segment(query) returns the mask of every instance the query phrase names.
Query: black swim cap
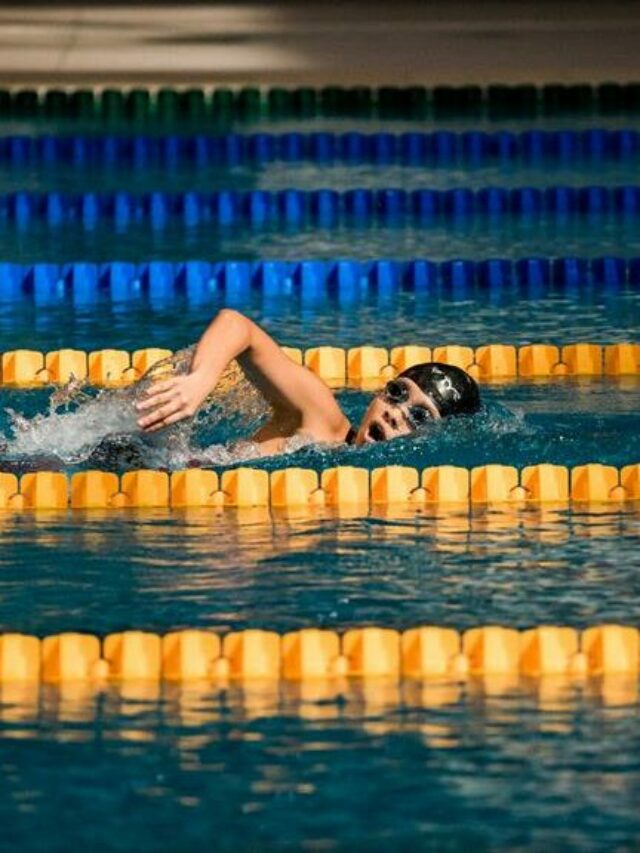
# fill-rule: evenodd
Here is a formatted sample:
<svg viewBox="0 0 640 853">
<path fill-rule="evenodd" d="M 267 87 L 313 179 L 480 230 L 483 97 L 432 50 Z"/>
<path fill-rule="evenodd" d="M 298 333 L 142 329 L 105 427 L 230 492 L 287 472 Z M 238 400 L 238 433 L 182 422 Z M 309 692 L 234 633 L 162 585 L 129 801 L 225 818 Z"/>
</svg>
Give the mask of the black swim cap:
<svg viewBox="0 0 640 853">
<path fill-rule="evenodd" d="M 471 376 L 459 367 L 436 362 L 430 362 L 412 366 L 399 375 L 411 379 L 427 395 L 434 401 L 442 417 L 454 415 L 471 414 L 479 411 L 481 405 L 479 392 L 477 384 Z"/>
</svg>

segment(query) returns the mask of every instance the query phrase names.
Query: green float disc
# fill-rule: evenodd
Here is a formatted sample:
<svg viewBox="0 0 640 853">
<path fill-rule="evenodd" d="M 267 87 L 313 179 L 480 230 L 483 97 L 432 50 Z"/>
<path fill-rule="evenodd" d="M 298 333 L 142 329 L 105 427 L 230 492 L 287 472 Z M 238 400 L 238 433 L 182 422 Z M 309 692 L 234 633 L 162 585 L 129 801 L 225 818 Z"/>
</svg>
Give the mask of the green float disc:
<svg viewBox="0 0 640 853">
<path fill-rule="evenodd" d="M 215 88 L 211 94 L 211 110 L 213 119 L 219 121 L 228 121 L 233 117 L 235 110 L 234 106 L 235 98 L 233 90 L 225 88 Z"/>
<path fill-rule="evenodd" d="M 192 122 L 202 122 L 206 117 L 206 103 L 204 89 L 197 87 L 193 87 L 180 92 L 180 112 L 182 116 Z"/>
<path fill-rule="evenodd" d="M 150 116 L 151 108 L 151 99 L 149 90 L 145 88 L 135 88 L 126 93 L 125 100 L 125 112 L 128 119 L 138 123 L 143 123 L 147 122 Z"/>
<path fill-rule="evenodd" d="M 401 115 L 402 109 L 401 101 L 402 97 L 399 87 L 384 86 L 377 89 L 377 98 L 378 116 L 381 118 L 395 118 Z"/>
<path fill-rule="evenodd" d="M 157 91 L 155 100 L 156 116 L 159 121 L 166 124 L 171 123 L 175 120 L 178 114 L 179 106 L 179 94 L 174 88 L 164 87 Z"/>
<path fill-rule="evenodd" d="M 615 83 L 604 83 L 597 87 L 597 109 L 600 114 L 613 115 L 624 112 L 624 91 L 622 85 Z"/>
<path fill-rule="evenodd" d="M 529 84 L 524 84 L 512 87 L 512 108 L 511 117 L 520 118 L 532 118 L 539 115 L 539 91 L 536 86 Z"/>
<path fill-rule="evenodd" d="M 244 87 L 237 92 L 235 100 L 236 116 L 246 120 L 259 118 L 261 111 L 261 94 L 259 89 L 254 87 Z"/>
<path fill-rule="evenodd" d="M 100 113 L 103 120 L 109 123 L 114 123 L 121 122 L 124 117 L 124 96 L 122 90 L 111 88 L 103 90 L 100 97 Z"/>
<path fill-rule="evenodd" d="M 374 102 L 373 92 L 370 86 L 357 86 L 346 89 L 347 107 L 348 113 L 356 117 L 369 117 L 372 113 Z"/>
<path fill-rule="evenodd" d="M 6 118 L 10 116 L 12 111 L 12 100 L 10 91 L 7 89 L 0 89 L 0 118 Z"/>
<path fill-rule="evenodd" d="M 70 117 L 88 119 L 92 119 L 95 114 L 95 95 L 92 89 L 78 89 L 73 91 L 69 95 L 68 104 Z"/>
<path fill-rule="evenodd" d="M 406 102 L 407 117 L 418 119 L 426 118 L 429 114 L 430 100 L 428 90 L 423 86 L 415 86 L 406 88 L 404 97 Z"/>
<path fill-rule="evenodd" d="M 272 118 L 282 118 L 290 116 L 293 112 L 292 95 L 289 90 L 279 87 L 274 87 L 269 90 L 267 96 L 267 109 L 268 115 Z"/>
<path fill-rule="evenodd" d="M 69 115 L 69 98 L 67 93 L 63 90 L 51 89 L 44 94 L 42 107 L 44 116 L 48 118 L 63 118 Z"/>
<path fill-rule="evenodd" d="M 327 86 L 320 90 L 320 111 L 323 116 L 339 116 L 349 114 L 348 99 L 347 91 L 343 87 L 335 86 Z"/>
<path fill-rule="evenodd" d="M 640 113 L 640 83 L 630 83 L 625 86 L 626 94 L 627 112 L 634 114 Z"/>
<path fill-rule="evenodd" d="M 310 118 L 317 116 L 318 104 L 318 97 L 315 89 L 308 87 L 301 87 L 293 90 L 292 94 L 294 115 L 300 118 Z"/>
<path fill-rule="evenodd" d="M 38 92 L 34 89 L 24 89 L 16 91 L 13 95 L 13 115 L 20 117 L 34 117 L 38 116 L 40 107 Z"/>
</svg>

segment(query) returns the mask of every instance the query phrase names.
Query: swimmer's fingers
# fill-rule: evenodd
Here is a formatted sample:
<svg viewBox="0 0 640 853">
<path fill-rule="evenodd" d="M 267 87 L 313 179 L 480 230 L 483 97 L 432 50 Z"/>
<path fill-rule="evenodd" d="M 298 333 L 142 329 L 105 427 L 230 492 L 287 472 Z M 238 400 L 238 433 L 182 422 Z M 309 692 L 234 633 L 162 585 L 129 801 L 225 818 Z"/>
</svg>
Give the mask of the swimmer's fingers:
<svg viewBox="0 0 640 853">
<path fill-rule="evenodd" d="M 144 414 L 138 421 L 138 426 L 146 431 L 162 428 L 167 425 L 181 419 L 193 416 L 196 412 L 206 392 L 206 388 L 202 390 L 196 376 L 185 376 L 158 383 L 149 390 L 146 399 L 137 404 L 137 409 Z"/>
<path fill-rule="evenodd" d="M 179 420 L 190 417 L 195 413 L 196 409 L 184 396 L 180 391 L 175 391 L 166 392 L 163 396 L 167 399 L 162 403 L 156 402 L 156 408 L 151 412 L 138 420 L 138 426 L 146 431 L 152 431 L 156 429 L 160 429 Z"/>
<path fill-rule="evenodd" d="M 176 387 L 176 379 L 164 380 L 153 385 L 146 391 L 142 400 L 136 403 L 136 409 L 141 410 L 152 408 L 157 405 L 158 397 L 169 392 Z"/>
<path fill-rule="evenodd" d="M 153 432 L 158 431 L 188 417 L 186 413 L 180 411 L 171 415 L 164 417 L 162 421 L 144 430 L 147 432 Z"/>
<path fill-rule="evenodd" d="M 142 418 L 138 419 L 138 426 L 147 432 L 153 428 L 162 428 L 165 424 L 168 417 L 181 411 L 181 407 L 179 401 L 174 401 L 161 406 Z M 181 417 L 187 417 L 186 412 Z"/>
<path fill-rule="evenodd" d="M 145 411 L 159 407 L 167 403 L 176 398 L 176 389 L 171 389 L 163 392 L 158 392 L 135 405 L 138 411 Z"/>
<path fill-rule="evenodd" d="M 179 384 L 182 377 L 174 377 L 169 379 L 155 382 L 146 390 L 146 396 L 151 396 L 157 393 L 169 390 Z"/>
</svg>

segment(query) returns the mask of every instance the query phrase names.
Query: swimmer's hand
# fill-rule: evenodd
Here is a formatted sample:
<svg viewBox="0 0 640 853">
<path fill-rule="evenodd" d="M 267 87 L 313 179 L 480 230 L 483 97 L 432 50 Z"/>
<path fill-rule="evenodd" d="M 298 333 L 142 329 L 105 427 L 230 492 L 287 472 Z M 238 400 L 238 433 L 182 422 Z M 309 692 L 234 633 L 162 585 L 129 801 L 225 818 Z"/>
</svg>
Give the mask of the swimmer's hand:
<svg viewBox="0 0 640 853">
<path fill-rule="evenodd" d="M 181 376 L 158 382 L 152 385 L 141 400 L 136 404 L 136 408 L 141 414 L 137 422 L 139 427 L 146 432 L 155 432 L 179 421 L 193 416 L 211 389 L 209 385 L 200 374 L 194 372 L 185 376 Z"/>
<path fill-rule="evenodd" d="M 232 309 L 222 309 L 203 334 L 195 349 L 189 374 L 158 382 L 151 387 L 137 405 L 140 414 L 138 425 L 146 432 L 153 432 L 194 415 L 205 399 L 214 389 L 227 366 L 236 358 L 240 367 L 272 406 L 281 424 L 285 422 L 321 441 L 343 440 L 349 424 L 327 385 L 307 368 L 293 361 L 268 334 L 247 317 Z M 279 426 L 279 436 L 284 435 Z"/>
</svg>

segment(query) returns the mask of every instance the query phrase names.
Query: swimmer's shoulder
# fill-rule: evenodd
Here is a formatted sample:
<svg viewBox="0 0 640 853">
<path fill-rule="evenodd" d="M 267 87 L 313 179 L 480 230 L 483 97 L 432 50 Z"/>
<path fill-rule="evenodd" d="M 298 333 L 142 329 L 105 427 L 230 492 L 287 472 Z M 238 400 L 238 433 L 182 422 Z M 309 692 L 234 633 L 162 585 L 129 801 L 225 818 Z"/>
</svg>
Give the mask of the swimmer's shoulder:
<svg viewBox="0 0 640 853">
<path fill-rule="evenodd" d="M 356 432 L 348 422 L 346 427 L 336 431 L 319 430 L 313 431 L 301 428 L 294 431 L 291 435 L 268 438 L 259 442 L 255 442 L 262 456 L 269 456 L 293 452 L 306 446 L 313 445 L 330 445 L 353 444 Z"/>
<path fill-rule="evenodd" d="M 345 438 L 351 429 L 351 423 L 344 413 L 333 395 L 331 395 L 331 405 L 324 406 L 320 403 L 313 412 L 307 413 L 303 418 L 297 429 L 299 433 L 313 436 L 314 440 L 320 443 L 344 443 Z"/>
<path fill-rule="evenodd" d="M 326 444 L 341 444 L 347 442 L 353 430 L 352 426 L 346 417 L 343 416 L 333 423 L 303 424 L 294 434 L 309 438 L 317 443 Z"/>
</svg>

